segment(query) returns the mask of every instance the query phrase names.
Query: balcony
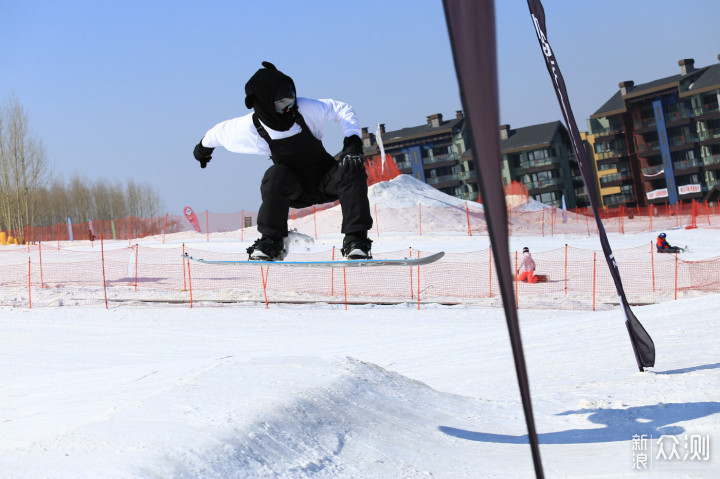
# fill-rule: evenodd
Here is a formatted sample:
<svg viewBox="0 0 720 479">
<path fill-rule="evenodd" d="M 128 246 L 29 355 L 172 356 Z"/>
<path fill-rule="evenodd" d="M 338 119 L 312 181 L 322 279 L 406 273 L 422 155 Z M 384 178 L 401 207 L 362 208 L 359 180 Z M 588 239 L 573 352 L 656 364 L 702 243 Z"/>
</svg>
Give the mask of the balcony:
<svg viewBox="0 0 720 479">
<path fill-rule="evenodd" d="M 596 152 L 595 155 L 597 163 L 606 162 L 613 159 L 622 157 L 628 153 L 623 147 L 622 149 L 606 151 L 602 152 Z"/>
<path fill-rule="evenodd" d="M 522 170 L 535 169 L 548 169 L 544 167 L 553 167 L 559 165 L 559 161 L 557 157 L 550 157 L 539 159 L 533 159 L 521 160 L 518 164 L 518 168 Z"/>
<path fill-rule="evenodd" d="M 410 162 L 409 161 L 407 162 L 396 162 L 397 167 L 401 170 L 411 170 L 412 168 L 412 166 Z"/>
<path fill-rule="evenodd" d="M 563 183 L 563 178 L 551 178 L 553 179 L 529 182 L 525 184 L 531 194 L 536 194 L 535 190 L 555 190 L 562 189 Z M 560 188 L 556 187 L 560 186 Z"/>
<path fill-rule="evenodd" d="M 685 145 L 692 147 L 692 144 L 698 141 L 698 136 L 694 134 L 688 134 L 684 135 L 679 135 L 668 138 L 668 142 L 670 147 L 675 147 Z"/>
<path fill-rule="evenodd" d="M 654 116 L 653 117 L 645 118 L 634 120 L 633 125 L 635 130 L 642 130 L 654 128 L 656 125 L 656 120 Z"/>
<path fill-rule="evenodd" d="M 634 201 L 634 195 L 630 193 L 624 194 L 616 194 L 608 196 L 603 196 L 603 202 L 605 206 L 614 206 L 628 203 Z"/>
<path fill-rule="evenodd" d="M 426 183 L 430 185 L 435 186 L 446 183 L 459 183 L 458 176 L 454 174 L 446 175 L 436 177 L 426 177 Z"/>
<path fill-rule="evenodd" d="M 658 164 L 660 165 L 655 165 L 641 168 L 642 173 L 646 176 L 654 176 L 658 174 L 659 173 L 664 171 L 664 165 L 662 164 Z"/>
<path fill-rule="evenodd" d="M 714 154 L 716 155 L 702 157 L 702 163 L 706 169 L 714 170 L 715 169 L 720 169 L 720 154 Z"/>
<path fill-rule="evenodd" d="M 709 129 L 711 130 L 701 131 L 698 132 L 698 138 L 701 142 L 712 143 L 720 143 L 720 128 Z"/>
<path fill-rule="evenodd" d="M 479 197 L 479 192 L 475 191 L 477 192 L 465 192 L 454 195 L 458 198 L 468 201 L 477 201 Z"/>
<path fill-rule="evenodd" d="M 425 157 L 421 158 L 424 165 L 428 165 L 440 163 L 445 162 L 457 162 L 457 157 L 453 154 L 446 154 L 442 155 L 437 155 Z"/>
<path fill-rule="evenodd" d="M 686 159 L 688 160 L 678 161 L 673 163 L 673 168 L 676 173 L 680 171 L 691 169 L 695 168 L 695 169 L 699 167 L 701 163 L 696 159 Z"/>
<path fill-rule="evenodd" d="M 718 103 L 714 102 L 715 103 L 710 103 L 697 107 L 693 109 L 694 116 L 698 119 L 702 119 L 704 117 L 708 117 L 717 115 L 720 111 Z"/>
<path fill-rule="evenodd" d="M 629 170 L 625 170 L 617 173 L 607 175 L 600 177 L 600 184 L 602 188 L 613 186 L 619 186 L 623 184 L 627 181 L 633 179 Z"/>
<path fill-rule="evenodd" d="M 462 181 L 474 180 L 477 179 L 477 172 L 475 171 L 463 171 L 457 174 L 457 178 Z"/>
<path fill-rule="evenodd" d="M 683 104 L 670 108 L 670 111 L 664 114 L 664 118 L 666 123 L 675 123 L 692 117 L 693 113 L 691 109 L 687 107 Z"/>
<path fill-rule="evenodd" d="M 608 136 L 613 136 L 623 134 L 624 132 L 622 128 L 618 126 L 616 127 L 611 126 L 606 128 L 596 128 L 598 129 L 593 128 L 590 133 L 594 135 L 598 138 Z"/>
</svg>

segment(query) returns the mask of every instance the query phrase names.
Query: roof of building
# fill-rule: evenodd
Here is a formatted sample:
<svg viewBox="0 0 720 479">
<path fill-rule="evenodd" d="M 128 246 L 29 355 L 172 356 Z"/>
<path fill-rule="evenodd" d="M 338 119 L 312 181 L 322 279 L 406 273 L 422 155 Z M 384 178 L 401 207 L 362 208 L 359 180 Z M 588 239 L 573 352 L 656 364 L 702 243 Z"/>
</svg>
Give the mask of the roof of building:
<svg viewBox="0 0 720 479">
<path fill-rule="evenodd" d="M 564 128 L 560 121 L 554 121 L 552 122 L 513 129 L 508 129 L 508 139 L 501 139 L 501 152 L 506 153 L 527 149 L 531 147 L 541 147 L 550 146 L 559 129 Z"/>
<path fill-rule="evenodd" d="M 454 118 L 451 120 L 445 120 L 441 121 L 438 127 L 434 127 L 427 123 L 419 126 L 405 128 L 398 130 L 385 132 L 382 136 L 383 143 L 385 144 L 397 141 L 401 141 L 435 135 L 446 131 L 451 132 L 461 125 L 465 118 Z"/>
<path fill-rule="evenodd" d="M 678 90 L 682 96 L 689 96 L 705 90 L 712 90 L 720 87 L 720 64 L 716 64 L 709 66 L 696 69 L 686 75 L 678 74 L 637 85 L 632 86 L 624 96 L 620 89 L 595 112 L 591 115 L 591 119 L 624 112 L 626 108 L 625 100 L 635 98 L 669 88 L 674 88 Z M 682 84 L 689 82 L 690 87 L 682 91 Z"/>
</svg>

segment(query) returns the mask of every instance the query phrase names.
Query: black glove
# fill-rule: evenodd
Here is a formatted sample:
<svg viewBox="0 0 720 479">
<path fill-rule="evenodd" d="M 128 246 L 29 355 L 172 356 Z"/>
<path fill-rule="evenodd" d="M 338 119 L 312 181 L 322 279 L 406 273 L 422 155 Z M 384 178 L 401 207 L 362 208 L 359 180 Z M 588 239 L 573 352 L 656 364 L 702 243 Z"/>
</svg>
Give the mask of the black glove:
<svg viewBox="0 0 720 479">
<path fill-rule="evenodd" d="M 210 148 L 202 146 L 202 139 L 201 142 L 196 145 L 193 153 L 196 160 L 200 162 L 201 168 L 205 168 L 207 164 L 211 159 L 214 148 Z"/>
<path fill-rule="evenodd" d="M 339 162 L 340 166 L 349 169 L 362 168 L 364 164 L 364 157 L 360 155 L 345 155 Z"/>
<path fill-rule="evenodd" d="M 354 135 L 344 138 L 343 147 L 341 157 L 345 157 L 347 155 L 363 155 L 363 145 L 362 141 L 358 135 Z"/>
</svg>

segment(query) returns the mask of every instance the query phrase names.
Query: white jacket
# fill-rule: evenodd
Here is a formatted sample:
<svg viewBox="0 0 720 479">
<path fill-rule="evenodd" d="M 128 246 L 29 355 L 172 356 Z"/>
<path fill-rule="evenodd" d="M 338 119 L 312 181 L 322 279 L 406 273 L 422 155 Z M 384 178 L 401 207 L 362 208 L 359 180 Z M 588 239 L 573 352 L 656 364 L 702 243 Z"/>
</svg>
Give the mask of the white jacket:
<svg viewBox="0 0 720 479">
<path fill-rule="evenodd" d="M 244 116 L 224 121 L 216 125 L 207 132 L 202 140 L 202 145 L 209 148 L 222 146 L 231 152 L 258 155 L 270 155 L 270 150 L 266 141 L 260 137 L 252 121 L 252 113 Z M 322 139 L 324 124 L 330 120 L 340 123 L 345 137 L 355 135 L 362 137 L 361 127 L 352 107 L 348 104 L 330 99 L 316 99 L 298 98 L 297 102 L 298 108 L 312 134 L 318 139 Z M 296 122 L 288 131 L 279 131 L 273 130 L 261 122 L 271 139 L 275 140 L 289 137 L 300 133 L 301 128 Z"/>
<path fill-rule="evenodd" d="M 530 253 L 526 252 L 527 253 L 523 253 L 523 257 L 521 261 L 518 265 L 518 272 L 531 271 L 535 271 L 536 267 L 535 263 Z"/>
</svg>

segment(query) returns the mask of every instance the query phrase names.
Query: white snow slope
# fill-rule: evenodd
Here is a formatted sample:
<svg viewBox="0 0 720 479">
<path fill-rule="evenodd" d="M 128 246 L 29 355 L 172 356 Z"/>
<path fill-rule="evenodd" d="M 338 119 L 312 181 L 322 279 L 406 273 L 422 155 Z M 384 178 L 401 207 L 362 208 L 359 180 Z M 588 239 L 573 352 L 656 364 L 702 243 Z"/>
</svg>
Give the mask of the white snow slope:
<svg viewBox="0 0 720 479">
<path fill-rule="evenodd" d="M 65 306 L 34 308 L 0 308 L 0 478 L 416 478 L 534 477 L 526 428 L 502 309 L 406 304 L 391 306 L 272 305 L 257 304 L 188 306 L 124 304 L 110 306 Z M 720 477 L 720 378 L 719 321 L 720 294 L 632 308 L 656 342 L 656 368 L 638 372 L 621 310 L 597 312 L 523 309 L 519 312 L 545 475 L 549 478 L 635 478 Z M 487 246 L 487 237 L 377 238 L 374 248 L 392 250 L 419 242 L 426 250 L 473 250 Z M 589 248 L 590 238 L 520 238 L 540 251 L 560 242 Z M 718 230 L 673 231 L 692 245 L 718 244 Z M 614 249 L 647 243 L 645 236 L 611 236 Z M 223 248 L 247 246 L 224 239 Z"/>
</svg>

